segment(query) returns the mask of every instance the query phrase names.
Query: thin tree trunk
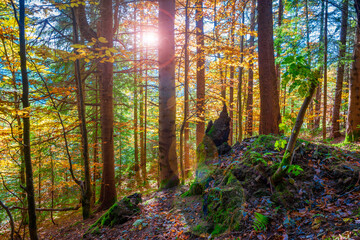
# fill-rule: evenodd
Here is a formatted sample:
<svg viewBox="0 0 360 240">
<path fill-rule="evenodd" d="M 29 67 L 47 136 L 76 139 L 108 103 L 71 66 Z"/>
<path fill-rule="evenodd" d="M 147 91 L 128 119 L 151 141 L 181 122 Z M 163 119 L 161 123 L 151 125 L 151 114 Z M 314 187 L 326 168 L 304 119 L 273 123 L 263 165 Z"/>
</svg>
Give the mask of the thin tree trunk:
<svg viewBox="0 0 360 240">
<path fill-rule="evenodd" d="M 189 78 L 189 53 L 188 49 L 189 43 L 189 0 L 186 0 L 185 15 L 185 42 L 184 47 L 185 51 L 184 82 L 184 119 L 185 123 L 184 130 L 184 158 L 185 178 L 189 177 L 188 176 L 190 171 L 190 150 L 189 152 L 190 145 L 189 143 L 190 135 L 188 118 L 189 114 Z"/>
<path fill-rule="evenodd" d="M 252 136 L 253 134 L 253 70 L 254 64 L 253 66 L 253 61 L 251 60 L 249 68 L 248 77 L 248 92 L 247 96 L 246 113 L 247 114 L 246 119 L 246 123 L 245 132 L 247 136 Z M 251 13 L 250 32 L 254 33 L 256 21 L 255 23 L 255 18 L 256 0 L 253 0 L 252 3 L 251 9 Z M 255 39 L 253 35 L 251 35 L 249 41 L 249 50 L 250 48 L 249 54 L 252 55 L 254 54 L 254 45 Z"/>
<path fill-rule="evenodd" d="M 80 63 L 78 59 L 75 62 L 75 77 L 77 89 L 78 98 L 79 102 L 77 106 L 78 106 L 78 110 L 80 118 L 80 125 L 82 140 L 82 155 L 84 163 L 84 180 L 83 185 L 80 186 L 81 190 L 82 198 L 81 202 L 82 204 L 82 211 L 83 219 L 89 218 L 91 214 L 91 197 L 92 193 L 91 188 L 91 178 L 90 167 L 88 141 L 87 130 L 86 125 L 85 100 L 82 80 L 81 79 L 81 74 Z M 79 39 L 78 34 L 77 25 L 75 21 L 75 11 L 72 9 L 73 21 L 74 43 L 77 44 L 79 43 Z"/>
<path fill-rule="evenodd" d="M 322 53 L 323 55 L 323 48 L 324 28 L 324 11 L 325 9 L 324 0 L 322 0 L 321 8 L 320 25 L 319 47 L 319 53 L 320 51 L 319 58 L 319 62 L 322 62 L 323 58 Z M 320 83 L 316 92 L 315 115 L 316 114 L 315 120 L 314 123 L 314 128 L 317 129 L 320 127 L 321 104 L 321 88 L 322 84 Z M 321 67 L 320 70 L 320 74 L 323 74 L 323 67 Z"/>
<path fill-rule="evenodd" d="M 241 56 L 240 59 L 240 63 L 238 79 L 238 97 L 237 95 L 238 101 L 238 124 L 239 124 L 237 141 L 240 142 L 242 141 L 243 136 L 242 131 L 243 133 L 243 125 L 242 120 L 243 116 L 242 111 L 243 106 L 242 101 L 242 93 L 243 73 L 243 68 L 241 64 L 243 64 L 244 54 L 244 35 L 241 36 L 240 45 L 240 52 Z M 243 6 L 242 18 L 241 22 L 242 26 L 240 27 L 243 27 L 245 23 L 245 13 L 246 5 Z"/>
<path fill-rule="evenodd" d="M 170 188 L 179 184 L 178 169 L 176 154 L 176 135 L 175 131 L 176 111 L 175 77 L 175 50 L 174 29 L 175 7 L 175 0 L 159 0 L 159 53 L 158 51 L 159 59 L 159 156 L 160 178 L 160 188 Z"/>
<path fill-rule="evenodd" d="M 203 0 L 196 0 L 196 35 L 197 51 L 196 49 L 197 55 L 197 72 L 196 70 L 197 87 L 196 91 L 197 95 L 197 101 L 196 106 L 197 116 L 198 120 L 196 124 L 196 141 L 197 147 L 202 140 L 205 133 L 205 66 L 204 43 L 204 33 L 203 26 L 204 28 L 203 17 Z"/>
<path fill-rule="evenodd" d="M 324 39 L 324 87 L 324 92 L 323 96 L 324 98 L 323 109 L 322 128 L 323 126 L 322 130 L 323 140 L 327 139 L 326 138 L 326 134 L 327 130 L 326 128 L 327 124 L 326 125 L 327 107 L 327 57 L 328 39 L 327 35 L 328 25 L 328 0 L 324 0 L 326 1 L 325 12 L 325 20 Z"/>
<path fill-rule="evenodd" d="M 34 187 L 33 182 L 33 175 L 31 158 L 30 137 L 30 118 L 28 114 L 23 117 L 23 137 L 24 153 L 24 157 L 26 176 L 26 189 L 28 206 L 29 228 L 29 234 L 31 240 L 38 240 L 35 207 Z M 25 0 L 19 0 L 19 26 L 20 56 L 21 66 L 22 86 L 23 88 L 22 93 L 22 97 L 23 109 L 29 109 L 30 105 L 29 98 L 29 84 L 27 72 L 26 48 L 25 35 Z"/>
<path fill-rule="evenodd" d="M 234 84 L 235 80 L 234 78 L 235 72 L 235 68 L 232 64 L 230 67 L 230 100 L 229 105 L 230 119 L 230 128 L 229 141 L 230 147 L 233 143 L 234 127 Z M 235 34 L 234 36 L 235 28 L 235 9 L 236 1 L 235 1 L 232 7 L 232 21 L 230 33 L 231 43 L 231 47 L 234 48 L 235 46 Z"/>
<path fill-rule="evenodd" d="M 346 52 L 346 43 L 348 15 L 348 8 L 349 0 L 343 0 L 342 9 L 341 31 L 340 35 L 339 52 L 339 58 L 337 75 L 336 84 L 334 104 L 333 108 L 332 121 L 332 137 L 337 138 L 341 136 L 340 131 L 339 118 L 340 120 L 340 110 L 342 94 L 345 68 L 344 60 Z"/>
<path fill-rule="evenodd" d="M 315 91 L 316 87 L 316 82 L 314 78 L 311 83 L 308 95 L 304 100 L 304 101 L 299 112 L 288 143 L 282 161 L 279 166 L 277 170 L 272 177 L 272 181 L 277 184 L 282 178 L 286 172 L 288 168 L 289 164 L 290 165 L 296 142 L 302 126 L 306 111 L 311 101 Z"/>
<path fill-rule="evenodd" d="M 96 76 L 95 85 L 95 107 L 94 105 L 95 110 L 94 133 L 94 138 L 93 143 L 94 141 L 93 154 L 93 192 L 92 205 L 95 205 L 96 201 L 96 183 L 98 179 L 97 165 L 98 163 L 98 124 L 99 120 L 98 115 L 98 79 Z"/>
<path fill-rule="evenodd" d="M 134 156 L 135 164 L 134 162 L 135 179 L 138 186 L 139 186 L 140 180 L 140 176 L 139 157 L 139 153 L 138 148 L 139 150 L 138 137 L 138 131 L 139 133 L 138 124 L 138 90 L 138 80 L 137 59 L 137 37 L 136 20 L 137 22 L 136 15 L 136 7 L 134 10 L 134 17 L 133 21 L 134 27 L 134 39 L 133 37 L 134 45 L 134 96 Z"/>
</svg>

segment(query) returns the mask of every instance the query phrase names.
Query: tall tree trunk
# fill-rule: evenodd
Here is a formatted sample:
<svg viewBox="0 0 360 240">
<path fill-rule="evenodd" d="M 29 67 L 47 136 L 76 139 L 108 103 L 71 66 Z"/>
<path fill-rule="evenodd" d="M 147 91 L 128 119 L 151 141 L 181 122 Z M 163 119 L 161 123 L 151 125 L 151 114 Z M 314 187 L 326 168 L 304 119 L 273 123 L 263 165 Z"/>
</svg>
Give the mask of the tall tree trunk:
<svg viewBox="0 0 360 240">
<path fill-rule="evenodd" d="M 237 141 L 241 142 L 243 137 L 243 125 L 242 121 L 243 117 L 242 111 L 243 107 L 242 97 L 242 93 L 243 73 L 244 68 L 240 65 L 243 64 L 244 54 L 244 35 L 241 36 L 240 45 L 240 55 L 241 53 L 239 70 L 238 79 L 238 97 L 237 95 L 238 101 L 238 125 L 239 123 Z M 241 28 L 244 26 L 245 22 L 245 13 L 246 5 L 244 4 L 243 8 L 241 24 L 242 24 Z"/>
<path fill-rule="evenodd" d="M 343 0 L 342 7 L 341 33 L 340 33 L 339 56 L 338 69 L 337 74 L 335 95 L 332 118 L 332 137 L 337 138 L 341 136 L 340 131 L 339 118 L 340 120 L 340 110 L 343 85 L 345 66 L 344 60 L 346 52 L 346 41 L 348 21 L 348 6 L 349 0 Z"/>
<path fill-rule="evenodd" d="M 197 64 L 196 68 L 197 68 L 196 74 L 197 84 L 197 101 L 196 106 L 197 116 L 198 120 L 196 124 L 196 144 L 199 145 L 202 140 L 205 133 L 205 62 L 204 47 L 203 12 L 203 0 L 196 0 L 196 28 L 197 60 Z"/>
<path fill-rule="evenodd" d="M 158 51 L 159 57 L 159 151 L 160 181 L 160 188 L 169 188 L 179 184 L 178 169 L 176 154 L 176 135 L 175 131 L 176 113 L 175 75 L 175 51 L 174 30 L 175 8 L 175 0 L 159 0 L 159 53 Z"/>
<path fill-rule="evenodd" d="M 323 48 L 324 28 L 324 13 L 325 7 L 324 0 L 322 0 L 321 8 L 320 25 L 319 47 L 319 53 L 320 51 L 319 58 L 319 62 L 322 62 L 323 60 L 323 55 L 322 57 L 323 52 Z M 317 129 L 320 127 L 321 104 L 321 88 L 322 84 L 320 83 L 319 82 L 318 88 L 316 92 L 315 114 L 316 115 L 314 123 L 314 128 Z M 320 74 L 324 73 L 323 72 L 323 67 L 321 67 L 320 70 Z"/>
<path fill-rule="evenodd" d="M 137 21 L 136 16 L 136 8 L 135 6 L 134 13 L 134 17 L 133 21 L 134 27 L 134 39 L 133 37 L 134 45 L 134 53 L 133 51 L 134 57 L 134 159 L 135 161 L 134 163 L 135 179 L 138 186 L 140 182 L 140 173 L 139 160 L 139 156 L 138 131 L 139 133 L 138 124 L 138 78 L 137 57 L 137 32 L 136 25 Z"/>
<path fill-rule="evenodd" d="M 355 7 L 357 15 L 356 41 L 354 49 L 354 60 L 352 64 L 351 75 L 349 82 L 349 99 L 348 116 L 346 132 L 346 140 L 350 142 L 359 141 L 360 139 L 360 28 L 360 0 L 355 0 Z"/>
<path fill-rule="evenodd" d="M 283 13 L 283 8 L 284 8 L 283 4 L 283 0 L 279 0 L 279 4 L 278 21 L 278 27 L 281 27 L 282 23 Z M 280 94 L 281 73 L 281 68 L 280 64 L 278 64 L 276 65 L 277 83 L 277 89 Z M 280 57 L 281 55 L 281 49 L 280 45 L 279 45 L 276 50 L 277 54 L 277 57 Z"/>
<path fill-rule="evenodd" d="M 328 0 L 324 0 L 326 1 L 325 12 L 325 19 L 324 38 L 324 87 L 324 92 L 323 97 L 324 95 L 323 110 L 322 124 L 323 126 L 322 130 L 323 140 L 327 139 L 326 138 L 326 131 L 327 133 L 326 126 L 327 104 L 327 57 L 328 39 L 327 35 L 328 23 Z"/>
<path fill-rule="evenodd" d="M 275 68 L 273 36 L 272 11 L 272 0 L 258 0 L 258 38 L 259 60 L 259 72 L 260 94 L 260 123 L 259 134 L 279 134 L 280 113 L 279 100 L 279 94 L 277 90 L 277 80 Z"/>
<path fill-rule="evenodd" d="M 25 166 L 26 176 L 26 189 L 28 206 L 29 228 L 29 234 L 31 240 L 38 240 L 35 206 L 34 188 L 33 181 L 33 175 L 31 158 L 30 137 L 30 120 L 29 113 L 23 117 L 23 149 Z M 27 110 L 30 106 L 29 97 L 29 84 L 27 72 L 26 48 L 25 35 L 25 0 L 19 0 L 19 25 L 20 57 L 21 65 L 22 87 L 22 97 L 23 109 Z"/>
<path fill-rule="evenodd" d="M 184 130 L 184 158 L 185 178 L 189 177 L 188 176 L 190 171 L 190 152 L 189 150 L 190 146 L 189 141 L 190 137 L 189 124 L 188 119 L 190 111 L 189 110 L 189 78 L 188 80 L 189 74 L 189 53 L 188 49 L 189 41 L 189 0 L 186 0 L 185 15 L 185 42 L 184 49 L 185 47 L 184 77 L 184 119 L 185 123 Z"/>
<path fill-rule="evenodd" d="M 115 183 L 115 171 L 114 150 L 113 127 L 114 120 L 113 105 L 113 64 L 108 58 L 107 61 L 99 64 L 101 72 L 100 85 L 100 103 L 101 125 L 102 154 L 103 166 L 103 172 L 102 176 L 103 180 L 103 200 L 100 206 L 100 209 L 107 209 L 113 205 L 116 202 L 117 198 Z M 106 39 L 108 43 L 101 43 L 99 47 L 109 48 L 113 48 L 113 21 L 112 0 L 100 0 L 100 36 Z"/>
<path fill-rule="evenodd" d="M 90 165 L 89 156 L 88 139 L 86 123 L 85 104 L 85 100 L 82 80 L 81 77 L 80 61 L 77 59 L 75 62 L 74 70 L 77 89 L 78 101 L 78 111 L 80 119 L 80 127 L 82 139 L 82 155 L 84 163 L 84 183 L 80 186 L 81 190 L 82 197 L 81 201 L 82 205 L 82 211 L 83 219 L 89 218 L 91 214 L 91 194 L 92 196 L 91 185 Z M 75 20 L 75 12 L 72 8 L 73 24 L 74 43 L 77 44 L 79 43 L 79 39 L 78 35 L 77 24 Z"/>
<path fill-rule="evenodd" d="M 306 0 L 305 2 L 305 6 L 306 24 L 306 34 L 307 52 L 307 57 L 309 66 L 311 67 L 311 62 L 312 62 L 311 58 L 310 45 L 310 37 L 309 18 L 309 13 L 308 4 L 308 0 Z M 312 130 L 313 128 L 313 120 L 314 110 L 313 101 L 311 101 L 309 106 L 308 109 L 308 113 L 311 117 L 308 118 L 308 121 L 307 126 L 309 130 Z M 286 93 L 284 90 L 284 94 Z"/>
<path fill-rule="evenodd" d="M 235 68 L 232 63 L 232 65 L 230 67 L 230 99 L 229 106 L 230 118 L 231 118 L 230 122 L 230 126 L 229 143 L 231 146 L 233 144 L 234 126 L 234 87 L 235 77 L 234 79 L 235 72 Z M 231 43 L 231 47 L 234 48 L 235 46 L 235 19 L 235 9 L 236 1 L 235 1 L 232 7 L 232 15 L 231 13 L 232 21 L 230 33 Z"/>
<path fill-rule="evenodd" d="M 95 105 L 94 107 L 95 111 L 94 115 L 95 114 L 93 138 L 94 147 L 93 148 L 93 190 L 92 205 L 94 205 L 96 201 L 96 184 L 98 177 L 97 165 L 98 161 L 98 120 L 99 122 L 98 115 L 98 79 L 96 76 L 95 85 Z"/>
<path fill-rule="evenodd" d="M 246 113 L 247 114 L 246 119 L 246 123 L 245 132 L 247 136 L 252 136 L 253 134 L 253 69 L 254 65 L 253 64 L 253 60 L 251 60 L 249 68 L 248 77 L 248 92 L 247 96 Z M 251 13 L 250 32 L 253 34 L 250 36 L 249 43 L 249 47 L 250 49 L 249 54 L 252 55 L 254 54 L 254 46 L 255 38 L 253 35 L 255 28 L 256 21 L 255 18 L 256 0 L 252 0 Z"/>
</svg>

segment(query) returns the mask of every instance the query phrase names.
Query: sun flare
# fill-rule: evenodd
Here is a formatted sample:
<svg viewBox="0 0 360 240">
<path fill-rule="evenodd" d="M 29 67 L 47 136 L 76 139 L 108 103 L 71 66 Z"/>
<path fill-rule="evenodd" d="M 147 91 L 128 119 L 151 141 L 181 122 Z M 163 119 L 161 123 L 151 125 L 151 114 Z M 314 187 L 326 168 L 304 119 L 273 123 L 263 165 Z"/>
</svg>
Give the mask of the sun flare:
<svg viewBox="0 0 360 240">
<path fill-rule="evenodd" d="M 146 45 L 153 46 L 158 44 L 158 34 L 154 32 L 144 32 L 143 35 L 143 43 Z"/>
</svg>

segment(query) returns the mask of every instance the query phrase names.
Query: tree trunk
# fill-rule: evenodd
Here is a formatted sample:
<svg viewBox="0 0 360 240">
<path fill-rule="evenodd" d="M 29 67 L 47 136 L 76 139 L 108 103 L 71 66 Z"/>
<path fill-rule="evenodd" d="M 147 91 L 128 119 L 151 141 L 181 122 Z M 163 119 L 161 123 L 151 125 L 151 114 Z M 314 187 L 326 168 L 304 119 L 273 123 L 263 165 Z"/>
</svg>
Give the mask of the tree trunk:
<svg viewBox="0 0 360 240">
<path fill-rule="evenodd" d="M 233 145 L 234 125 L 234 87 L 235 77 L 234 79 L 235 72 L 235 68 L 232 64 L 230 67 L 230 94 L 229 111 L 231 120 L 230 121 L 230 125 L 229 144 L 230 146 Z M 235 29 L 235 9 L 236 0 L 234 4 L 232 7 L 232 11 L 231 18 L 232 16 L 232 21 L 230 33 L 231 42 L 231 46 L 234 50 L 235 46 L 235 37 L 234 33 Z"/>
<path fill-rule="evenodd" d="M 279 166 L 277 170 L 272 177 L 272 181 L 277 184 L 282 178 L 286 172 L 291 162 L 292 157 L 296 142 L 301 129 L 306 111 L 311 101 L 313 96 L 316 89 L 316 85 L 317 79 L 312 79 L 310 85 L 308 96 L 305 98 L 297 117 L 288 143 L 282 161 Z"/>
<path fill-rule="evenodd" d="M 23 149 L 25 166 L 26 176 L 26 189 L 28 206 L 29 228 L 30 240 L 38 240 L 35 206 L 34 188 L 33 181 L 33 175 L 31 158 L 30 137 L 30 118 L 28 113 L 23 118 Z M 19 25 L 20 57 L 21 65 L 22 87 L 22 96 L 23 110 L 28 111 L 30 106 L 29 97 L 29 84 L 27 72 L 26 48 L 25 35 L 25 0 L 19 0 Z"/>
<path fill-rule="evenodd" d="M 100 206 L 100 209 L 109 209 L 116 201 L 117 197 L 115 183 L 115 173 L 114 150 L 113 127 L 114 120 L 113 107 L 113 63 L 108 60 L 99 64 L 101 72 L 100 85 L 100 99 L 101 129 L 102 150 L 103 168 L 103 172 L 102 176 L 103 180 L 103 200 Z M 101 27 L 100 36 L 106 39 L 108 43 L 101 43 L 99 47 L 109 48 L 113 48 L 113 29 L 112 31 L 113 21 L 112 0 L 100 0 L 100 25 Z"/>
<path fill-rule="evenodd" d="M 175 0 L 159 0 L 159 53 L 159 58 L 159 151 L 160 181 L 160 188 L 170 188 L 179 184 L 178 169 L 176 154 L 176 135 L 175 131 L 176 115 L 175 73 L 175 52 L 174 29 L 175 7 Z"/>
<path fill-rule="evenodd" d="M 185 15 L 185 46 L 184 44 L 185 51 L 184 82 L 184 119 L 185 123 L 184 130 L 184 158 L 185 178 L 189 177 L 188 176 L 190 171 L 190 154 L 189 150 L 190 146 L 189 141 L 190 138 L 189 125 L 188 119 L 190 111 L 189 110 L 189 78 L 188 80 L 189 74 L 189 53 L 188 49 L 189 41 L 189 0 L 186 0 Z"/>
<path fill-rule="evenodd" d="M 360 140 L 360 28 L 360 0 L 355 0 L 355 7 L 357 15 L 356 41 L 354 49 L 354 57 L 353 55 L 354 60 L 352 64 L 351 75 L 349 82 L 349 99 L 348 116 L 346 132 L 346 141 L 352 142 Z"/>
<path fill-rule="evenodd" d="M 324 95 L 323 112 L 322 124 L 323 126 L 322 130 L 323 140 L 327 139 L 326 138 L 326 132 L 327 132 L 326 128 L 326 124 L 327 106 L 327 57 L 328 39 L 327 35 L 328 23 L 328 0 L 324 0 L 326 1 L 325 12 L 325 20 L 324 39 L 324 87 L 324 92 L 323 97 Z"/>
<path fill-rule="evenodd" d="M 200 144 L 205 133 L 205 62 L 204 47 L 203 12 L 203 0 L 196 0 L 196 37 L 197 51 L 196 49 L 197 55 L 197 72 L 196 70 L 197 87 L 196 91 L 197 95 L 197 101 L 196 105 L 197 117 L 198 119 L 196 125 L 196 145 Z"/>
<path fill-rule="evenodd" d="M 246 123 L 245 132 L 247 136 L 252 136 L 253 134 L 253 69 L 254 65 L 253 64 L 253 60 L 251 60 L 249 68 L 248 79 L 248 93 L 247 97 L 246 114 L 247 114 L 246 119 Z M 255 16 L 256 0 L 252 1 L 251 11 L 251 15 L 250 32 L 254 32 L 255 28 Z M 253 35 L 251 35 L 249 41 L 249 47 L 250 49 L 249 54 L 252 55 L 254 54 L 254 45 L 255 39 Z"/>
<path fill-rule="evenodd" d="M 138 186 L 139 186 L 140 180 L 140 176 L 139 157 L 139 153 L 138 148 L 139 150 L 138 137 L 138 131 L 139 133 L 138 124 L 138 83 L 137 52 L 137 39 L 136 34 L 137 36 L 136 21 L 137 21 L 136 16 L 136 8 L 135 6 L 134 13 L 134 17 L 133 21 L 134 27 L 134 34 L 133 39 L 134 43 L 134 53 L 133 51 L 134 57 L 134 158 L 135 162 L 134 163 L 135 179 Z"/>
<path fill-rule="evenodd" d="M 279 100 L 279 94 L 277 90 L 277 80 L 275 68 L 273 36 L 272 11 L 272 0 L 258 0 L 258 38 L 259 60 L 259 72 L 260 94 L 260 123 L 259 134 L 279 134 L 280 113 Z"/>
<path fill-rule="evenodd" d="M 82 197 L 81 204 L 82 202 L 82 211 L 83 219 L 89 218 L 91 214 L 91 197 L 92 193 L 91 188 L 90 162 L 89 159 L 88 136 L 86 125 L 85 100 L 82 80 L 81 77 L 80 61 L 77 59 L 75 62 L 74 70 L 78 97 L 78 111 L 80 119 L 80 127 L 82 139 L 82 155 L 84 163 L 84 181 L 82 185 L 80 185 Z M 73 21 L 73 28 L 74 44 L 79 44 L 77 25 L 75 21 L 75 13 L 72 9 Z"/>
<path fill-rule="evenodd" d="M 240 65 L 243 63 L 244 55 L 244 35 L 241 36 L 240 45 L 240 52 L 241 56 L 240 59 L 240 63 L 238 79 L 238 97 L 237 95 L 238 101 L 238 124 L 239 124 L 237 141 L 240 142 L 242 141 L 243 136 L 242 131 L 243 133 L 243 127 L 242 120 L 243 116 L 242 112 L 243 106 L 242 97 L 242 93 L 243 73 L 244 68 Z M 245 21 L 245 13 L 246 5 L 244 5 L 242 14 L 242 18 L 241 22 L 243 25 L 244 27 Z"/>
<path fill-rule="evenodd" d="M 342 93 L 345 67 L 344 60 L 346 52 L 346 43 L 348 15 L 348 6 L 349 0 L 343 0 L 342 9 L 341 31 L 340 35 L 339 54 L 339 58 L 337 75 L 336 84 L 335 96 L 333 109 L 332 120 L 332 137 L 337 138 L 341 136 L 340 131 L 339 118 L 340 120 L 340 110 Z"/>
</svg>

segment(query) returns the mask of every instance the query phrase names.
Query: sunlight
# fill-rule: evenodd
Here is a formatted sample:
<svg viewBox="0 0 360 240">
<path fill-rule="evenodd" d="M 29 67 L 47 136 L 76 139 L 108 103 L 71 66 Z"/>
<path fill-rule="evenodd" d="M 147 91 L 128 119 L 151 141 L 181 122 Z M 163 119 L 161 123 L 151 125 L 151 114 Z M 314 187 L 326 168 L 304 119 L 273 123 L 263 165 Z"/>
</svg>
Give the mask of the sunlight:
<svg viewBox="0 0 360 240">
<path fill-rule="evenodd" d="M 155 32 L 144 32 L 143 35 L 143 43 L 146 45 L 150 46 L 154 46 L 158 44 L 158 34 Z"/>
</svg>

